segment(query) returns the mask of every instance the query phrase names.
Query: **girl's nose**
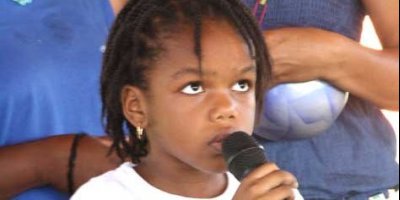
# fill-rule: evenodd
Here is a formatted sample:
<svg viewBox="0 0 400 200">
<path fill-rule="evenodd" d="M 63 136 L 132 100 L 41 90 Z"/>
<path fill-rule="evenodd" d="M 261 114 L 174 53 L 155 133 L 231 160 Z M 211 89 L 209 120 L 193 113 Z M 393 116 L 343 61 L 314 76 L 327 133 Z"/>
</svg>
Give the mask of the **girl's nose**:
<svg viewBox="0 0 400 200">
<path fill-rule="evenodd" d="M 237 110 L 238 104 L 234 98 L 230 93 L 226 92 L 217 92 L 212 95 L 213 96 L 210 103 L 211 103 L 212 107 L 210 111 L 210 117 L 213 122 L 217 122 L 221 123 L 230 122 L 237 118 L 238 112 Z"/>
</svg>

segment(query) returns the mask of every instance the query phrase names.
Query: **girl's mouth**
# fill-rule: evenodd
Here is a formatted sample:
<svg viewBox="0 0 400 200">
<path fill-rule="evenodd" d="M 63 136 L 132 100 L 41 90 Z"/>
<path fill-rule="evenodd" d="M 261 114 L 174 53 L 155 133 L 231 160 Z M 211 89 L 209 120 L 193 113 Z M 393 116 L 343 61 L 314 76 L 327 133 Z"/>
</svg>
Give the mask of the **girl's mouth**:
<svg viewBox="0 0 400 200">
<path fill-rule="evenodd" d="M 222 153 L 222 141 L 232 133 L 235 131 L 231 131 L 233 132 L 227 132 L 219 134 L 218 134 L 207 144 L 210 146 L 219 153 Z"/>
</svg>

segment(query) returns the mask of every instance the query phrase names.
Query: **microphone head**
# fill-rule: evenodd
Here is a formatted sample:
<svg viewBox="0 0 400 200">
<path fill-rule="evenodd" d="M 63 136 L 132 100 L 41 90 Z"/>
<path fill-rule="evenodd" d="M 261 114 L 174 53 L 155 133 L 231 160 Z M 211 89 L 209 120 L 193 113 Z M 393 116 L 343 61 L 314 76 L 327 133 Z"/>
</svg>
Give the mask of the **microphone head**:
<svg viewBox="0 0 400 200">
<path fill-rule="evenodd" d="M 223 140 L 222 145 L 222 151 L 226 164 L 227 162 L 228 169 L 238 180 L 242 180 L 251 170 L 267 162 L 266 158 L 264 154 L 264 149 L 254 138 L 247 134 L 243 132 L 235 132 Z"/>
</svg>

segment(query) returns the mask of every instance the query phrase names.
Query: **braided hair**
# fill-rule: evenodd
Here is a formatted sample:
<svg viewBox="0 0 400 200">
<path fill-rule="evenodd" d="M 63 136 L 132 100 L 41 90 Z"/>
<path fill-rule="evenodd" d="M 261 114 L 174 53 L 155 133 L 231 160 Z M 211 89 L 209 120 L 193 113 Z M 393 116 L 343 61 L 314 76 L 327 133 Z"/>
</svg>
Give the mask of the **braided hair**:
<svg viewBox="0 0 400 200">
<path fill-rule="evenodd" d="M 121 158 L 128 154 L 133 163 L 139 163 L 141 157 L 146 156 L 148 152 L 146 148 L 148 142 L 146 138 L 140 140 L 136 136 L 136 128 L 127 121 L 123 114 L 122 105 L 120 98 L 123 87 L 127 85 L 136 86 L 144 91 L 148 89 L 146 73 L 150 68 L 152 63 L 163 49 L 161 40 L 163 35 L 179 32 L 179 25 L 193 27 L 194 53 L 198 59 L 201 69 L 202 51 L 201 46 L 202 20 L 206 17 L 213 19 L 222 19 L 228 21 L 231 25 L 245 41 L 249 49 L 250 55 L 256 62 L 256 97 L 258 114 L 262 105 L 262 96 L 270 77 L 270 65 L 267 51 L 262 34 L 250 11 L 238 0 L 130 0 L 121 11 L 113 25 L 108 39 L 107 46 L 104 56 L 101 78 L 101 96 L 103 104 L 102 110 L 106 133 L 114 139 L 111 150 L 115 150 Z"/>
</svg>

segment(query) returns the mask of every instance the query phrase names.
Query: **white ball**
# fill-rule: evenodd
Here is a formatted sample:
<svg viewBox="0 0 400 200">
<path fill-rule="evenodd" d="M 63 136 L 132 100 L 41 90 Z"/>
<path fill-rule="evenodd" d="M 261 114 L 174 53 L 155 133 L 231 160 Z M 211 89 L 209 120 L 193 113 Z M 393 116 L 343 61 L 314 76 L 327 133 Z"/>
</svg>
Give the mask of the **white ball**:
<svg viewBox="0 0 400 200">
<path fill-rule="evenodd" d="M 278 85 L 267 92 L 264 97 L 264 106 L 259 125 L 255 130 L 255 134 L 270 140 L 290 140 L 308 138 L 320 134 L 329 128 L 337 118 L 343 109 L 347 102 L 349 94 L 348 92 L 344 92 L 322 81 L 316 80 L 302 83 L 291 83 Z"/>
</svg>

